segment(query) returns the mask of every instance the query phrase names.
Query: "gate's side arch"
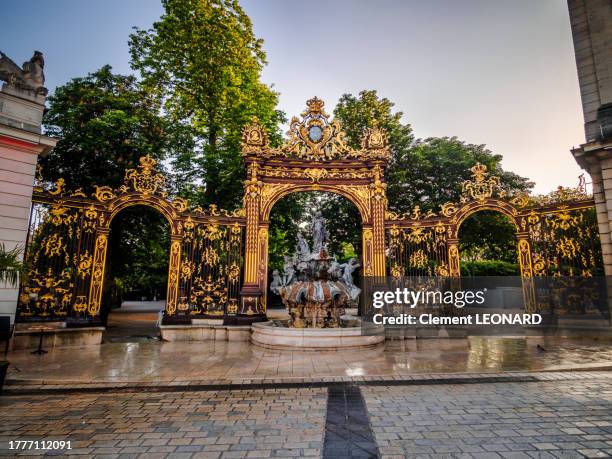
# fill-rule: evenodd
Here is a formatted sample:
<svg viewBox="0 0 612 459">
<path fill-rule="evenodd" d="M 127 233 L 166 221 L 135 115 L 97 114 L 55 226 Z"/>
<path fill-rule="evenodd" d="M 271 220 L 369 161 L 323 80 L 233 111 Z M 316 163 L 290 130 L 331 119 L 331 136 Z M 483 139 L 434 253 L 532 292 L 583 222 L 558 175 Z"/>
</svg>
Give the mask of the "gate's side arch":
<svg viewBox="0 0 612 459">
<path fill-rule="evenodd" d="M 264 318 L 267 270 L 269 214 L 274 204 L 288 194 L 300 191 L 326 191 L 342 195 L 356 205 L 362 218 L 363 259 L 365 276 L 385 276 L 385 264 L 384 221 L 386 209 L 386 185 L 384 181 L 384 171 L 390 155 L 387 144 L 386 134 L 375 126 L 365 131 L 362 141 L 362 148 L 357 150 L 348 146 L 338 121 L 332 121 L 324 110 L 324 103 L 315 97 L 307 102 L 308 109 L 302 113 L 302 120 L 293 117 L 287 139 L 281 147 L 275 148 L 269 145 L 266 131 L 256 120 L 243 131 L 243 155 L 248 171 L 248 179 L 245 184 L 244 206 L 246 218 L 245 265 L 241 312 L 246 315 Z"/>
<path fill-rule="evenodd" d="M 27 283 L 22 284 L 18 308 L 18 320 L 65 320 L 71 318 L 85 324 L 99 324 L 110 225 L 114 217 L 126 208 L 141 205 L 155 209 L 168 220 L 170 228 L 170 243 L 166 309 L 164 323 L 189 323 L 191 317 L 204 317 L 235 316 L 238 312 L 242 262 L 242 238 L 245 219 L 243 209 L 229 213 L 212 206 L 206 210 L 199 207 L 191 209 L 187 200 L 177 197 L 170 199 L 165 190 L 163 176 L 155 170 L 156 161 L 148 156 L 140 158 L 139 168 L 126 170 L 124 184 L 117 188 L 98 185 L 92 199 L 81 190 L 69 191 L 64 188 L 65 182 L 61 178 L 50 191 L 36 187 L 33 199 L 34 204 L 44 207 L 38 224 L 32 226 L 26 257 L 35 262 Z"/>
<path fill-rule="evenodd" d="M 108 202 L 107 207 L 109 215 L 103 226 L 109 229 L 113 219 L 123 210 L 130 207 L 139 206 L 145 206 L 154 209 L 162 215 L 168 222 L 172 231 L 176 231 L 174 223 L 178 216 L 175 209 L 168 200 L 152 195 L 147 196 L 140 193 L 131 193 Z"/>
<path fill-rule="evenodd" d="M 460 208 L 454 216 L 455 223 L 458 231 L 463 223 L 471 216 L 481 211 L 496 211 L 508 217 L 513 223 L 519 231 L 518 211 L 513 205 L 499 199 L 493 198 L 488 198 L 482 202 L 478 201 L 470 202 Z"/>
<path fill-rule="evenodd" d="M 176 224 L 178 216 L 176 210 L 168 200 L 156 195 L 136 190 L 136 191 L 112 198 L 104 204 L 107 216 L 101 223 L 96 232 L 96 240 L 93 257 L 93 264 L 92 279 L 89 293 L 90 303 L 89 307 L 92 313 L 99 313 L 102 303 L 102 297 L 104 290 L 105 273 L 108 248 L 108 238 L 112 221 L 120 212 L 130 207 L 139 206 L 144 206 L 155 210 L 168 221 L 171 234 L 170 251 L 168 255 L 169 266 L 167 290 L 167 302 L 166 311 L 174 309 L 177 300 L 178 286 L 178 267 L 180 259 L 180 242 L 176 234 Z"/>
<path fill-rule="evenodd" d="M 424 214 L 417 206 L 410 212 L 400 215 L 394 212 L 387 212 L 385 220 L 387 249 L 389 253 L 390 272 L 393 277 L 403 277 L 415 264 L 420 270 L 420 275 L 460 277 L 459 229 L 466 219 L 478 212 L 486 210 L 495 211 L 507 216 L 516 226 L 517 246 L 526 310 L 533 311 L 537 308 L 537 299 L 533 280 L 535 276 L 574 275 L 570 273 L 552 272 L 549 268 L 557 263 L 554 258 L 581 258 L 575 271 L 590 275 L 596 270 L 598 256 L 596 248 L 589 248 L 587 257 L 577 257 L 573 255 L 576 248 L 586 241 L 577 241 L 577 233 L 586 233 L 581 236 L 585 240 L 591 237 L 591 231 L 586 226 L 579 232 L 586 212 L 594 206 L 593 200 L 583 188 L 571 189 L 561 188 L 547 196 L 531 197 L 525 194 L 508 196 L 502 187 L 499 177 L 489 174 L 485 165 L 477 164 L 471 168 L 472 179 L 462 182 L 461 201 L 444 203 L 437 212 L 431 210 Z M 547 245 L 549 254 L 543 252 L 541 245 Z M 541 242 L 544 235 L 547 241 Z"/>
<path fill-rule="evenodd" d="M 453 217 L 455 228 L 454 232 L 458 247 L 459 239 L 459 231 L 462 224 L 470 217 L 482 211 L 494 211 L 506 216 L 514 225 L 516 229 L 518 256 L 520 267 L 522 277 L 527 278 L 533 276 L 531 246 L 529 239 L 529 233 L 526 227 L 521 231 L 521 220 L 519 216 L 519 211 L 513 204 L 494 197 L 488 197 L 483 199 L 470 202 L 461 207 Z M 456 256 L 458 259 L 459 255 L 457 250 Z M 460 268 L 457 274 L 460 275 Z"/>
</svg>

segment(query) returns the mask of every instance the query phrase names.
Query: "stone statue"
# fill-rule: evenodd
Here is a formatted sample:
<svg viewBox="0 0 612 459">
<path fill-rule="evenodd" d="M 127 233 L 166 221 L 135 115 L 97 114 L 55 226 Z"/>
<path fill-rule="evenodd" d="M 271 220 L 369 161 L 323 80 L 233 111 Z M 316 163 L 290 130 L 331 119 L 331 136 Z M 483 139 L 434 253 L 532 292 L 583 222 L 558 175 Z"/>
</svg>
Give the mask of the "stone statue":
<svg viewBox="0 0 612 459">
<path fill-rule="evenodd" d="M 310 249 L 307 242 L 301 232 L 298 232 L 297 236 L 297 240 L 296 253 L 298 260 L 308 260 L 311 256 Z"/>
<path fill-rule="evenodd" d="M 283 286 L 291 284 L 295 279 L 295 271 L 294 262 L 292 258 L 286 255 L 284 257 L 284 262 L 283 271 L 284 275 L 282 281 Z"/>
<path fill-rule="evenodd" d="M 327 243 L 329 239 L 329 235 L 325 227 L 325 220 L 322 216 L 321 211 L 316 211 L 312 218 L 311 226 L 312 230 L 313 240 L 313 253 L 318 255 L 320 253 L 321 249 L 326 248 Z"/>
<path fill-rule="evenodd" d="M 353 272 L 361 265 L 352 257 L 348 262 L 343 264 L 339 265 L 339 268 L 343 268 L 341 281 L 344 283 L 351 294 L 352 297 L 357 297 L 361 291 L 353 282 Z"/>
<path fill-rule="evenodd" d="M 334 256 L 330 264 L 330 267 L 328 271 L 329 275 L 333 278 L 339 278 L 343 275 L 340 268 L 340 264 L 339 264 Z"/>
<path fill-rule="evenodd" d="M 277 293 L 279 287 L 283 286 L 283 285 L 278 269 L 274 269 L 272 274 L 272 278 L 273 278 L 270 286 L 270 290 L 275 293 Z"/>
<path fill-rule="evenodd" d="M 31 59 L 23 64 L 22 68 L 0 51 L 0 80 L 6 81 L 8 85 L 18 87 L 24 89 L 29 89 L 45 95 L 47 94 L 47 89 L 43 86 L 45 81 L 44 70 L 44 60 L 43 55 L 40 51 L 35 51 Z"/>
</svg>

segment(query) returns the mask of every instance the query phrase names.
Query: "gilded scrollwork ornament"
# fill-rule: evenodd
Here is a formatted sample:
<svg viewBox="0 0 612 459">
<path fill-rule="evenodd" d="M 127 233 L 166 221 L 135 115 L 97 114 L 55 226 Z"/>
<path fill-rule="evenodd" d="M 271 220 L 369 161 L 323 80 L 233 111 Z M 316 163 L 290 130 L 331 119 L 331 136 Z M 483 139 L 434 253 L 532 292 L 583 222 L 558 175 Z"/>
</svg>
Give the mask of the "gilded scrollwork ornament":
<svg viewBox="0 0 612 459">
<path fill-rule="evenodd" d="M 495 191 L 502 193 L 500 197 L 506 196 L 501 187 L 501 182 L 499 177 L 495 176 L 489 176 L 487 170 L 487 166 L 480 163 L 478 163 L 471 168 L 473 179 L 464 181 L 462 185 L 462 190 L 466 199 L 473 199 L 482 202 L 486 199 L 492 197 Z"/>
<path fill-rule="evenodd" d="M 105 186 L 99 186 L 95 185 L 95 191 L 94 195 L 97 200 L 102 203 L 116 198 L 116 195 L 111 187 Z"/>
<path fill-rule="evenodd" d="M 376 122 L 374 122 L 373 126 L 366 129 L 362 138 L 361 145 L 366 157 L 369 159 L 389 161 L 391 154 L 388 145 L 388 139 L 387 134 L 383 129 L 379 128 Z"/>
<path fill-rule="evenodd" d="M 258 117 L 253 117 L 251 124 L 244 127 L 242 133 L 242 155 L 247 156 L 253 154 L 259 154 L 264 156 L 268 154 L 269 147 L 268 142 L 269 142 L 267 133 L 264 127 L 259 122 Z"/>
<path fill-rule="evenodd" d="M 155 167 L 158 162 L 149 155 L 147 155 L 139 158 L 139 166 L 135 169 L 128 169 L 125 174 L 125 186 L 131 186 L 134 190 L 147 195 L 151 195 L 162 189 L 165 184 L 165 177 L 160 173 L 155 173 Z"/>
</svg>

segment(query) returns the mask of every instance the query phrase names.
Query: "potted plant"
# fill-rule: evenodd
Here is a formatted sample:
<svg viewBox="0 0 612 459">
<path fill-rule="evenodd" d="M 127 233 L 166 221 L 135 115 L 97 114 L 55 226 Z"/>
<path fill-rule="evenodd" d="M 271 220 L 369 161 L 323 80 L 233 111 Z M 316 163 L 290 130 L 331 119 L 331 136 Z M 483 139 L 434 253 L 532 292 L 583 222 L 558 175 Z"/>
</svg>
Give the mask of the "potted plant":
<svg viewBox="0 0 612 459">
<path fill-rule="evenodd" d="M 15 287 L 18 285 L 19 277 L 23 270 L 23 264 L 20 259 L 21 254 L 21 250 L 18 246 L 11 250 L 6 250 L 5 245 L 0 242 L 0 283 L 5 283 Z"/>
</svg>

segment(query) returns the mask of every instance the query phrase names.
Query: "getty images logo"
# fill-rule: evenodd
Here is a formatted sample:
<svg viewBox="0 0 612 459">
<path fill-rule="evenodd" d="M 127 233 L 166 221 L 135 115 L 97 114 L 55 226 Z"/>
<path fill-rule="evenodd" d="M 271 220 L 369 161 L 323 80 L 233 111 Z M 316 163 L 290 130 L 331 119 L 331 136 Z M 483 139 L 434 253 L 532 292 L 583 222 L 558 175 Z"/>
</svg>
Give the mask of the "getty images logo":
<svg viewBox="0 0 612 459">
<path fill-rule="evenodd" d="M 453 291 L 427 290 L 423 289 L 419 290 L 403 289 L 398 288 L 394 291 L 384 290 L 374 291 L 372 304 L 374 308 L 380 309 L 386 305 L 403 305 L 412 308 L 422 305 L 434 304 L 453 305 L 458 308 L 462 308 L 471 305 L 482 305 L 485 300 L 485 294 L 488 289 L 474 290 L 461 290 Z"/>
</svg>

